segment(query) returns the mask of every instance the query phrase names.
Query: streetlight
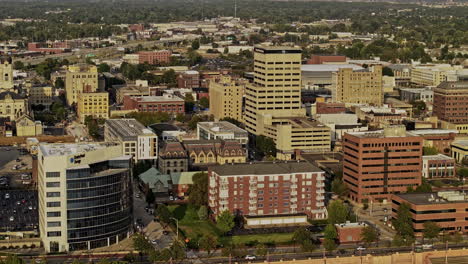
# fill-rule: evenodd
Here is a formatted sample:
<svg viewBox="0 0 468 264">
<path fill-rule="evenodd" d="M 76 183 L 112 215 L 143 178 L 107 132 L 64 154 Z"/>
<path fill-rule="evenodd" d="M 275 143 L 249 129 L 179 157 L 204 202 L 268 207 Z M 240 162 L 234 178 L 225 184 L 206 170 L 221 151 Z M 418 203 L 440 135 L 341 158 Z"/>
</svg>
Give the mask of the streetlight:
<svg viewBox="0 0 468 264">
<path fill-rule="evenodd" d="M 176 235 L 178 241 L 179 226 L 178 221 L 179 220 L 173 217 L 170 217 L 170 219 L 172 219 L 176 221 Z"/>
</svg>

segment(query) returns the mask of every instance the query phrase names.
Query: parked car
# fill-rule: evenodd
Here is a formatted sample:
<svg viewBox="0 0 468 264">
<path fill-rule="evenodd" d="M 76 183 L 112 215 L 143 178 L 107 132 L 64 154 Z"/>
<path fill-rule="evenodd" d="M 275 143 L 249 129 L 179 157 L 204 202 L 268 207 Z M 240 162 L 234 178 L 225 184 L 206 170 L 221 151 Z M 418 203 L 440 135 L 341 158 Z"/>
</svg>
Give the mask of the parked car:
<svg viewBox="0 0 468 264">
<path fill-rule="evenodd" d="M 358 246 L 360 247 L 356 248 L 356 250 L 361 251 L 362 251 L 366 250 L 366 248 L 362 246 Z"/>
<path fill-rule="evenodd" d="M 254 255 L 249 255 L 245 256 L 245 259 L 248 260 L 255 260 L 256 258 L 256 256 Z"/>
</svg>

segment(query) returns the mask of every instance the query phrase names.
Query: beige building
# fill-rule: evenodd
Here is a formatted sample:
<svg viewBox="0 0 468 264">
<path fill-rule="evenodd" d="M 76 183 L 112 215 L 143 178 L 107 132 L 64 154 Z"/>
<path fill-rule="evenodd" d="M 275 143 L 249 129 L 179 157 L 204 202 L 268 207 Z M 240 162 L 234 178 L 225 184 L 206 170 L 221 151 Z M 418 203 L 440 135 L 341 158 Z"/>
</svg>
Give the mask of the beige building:
<svg viewBox="0 0 468 264">
<path fill-rule="evenodd" d="M 414 67 L 411 71 L 411 82 L 417 85 L 426 86 L 437 86 L 446 81 L 457 81 L 458 74 L 462 74 L 463 67 L 458 65 L 459 66 L 452 66 L 449 64 L 425 64 L 423 65 L 419 65 Z"/>
<path fill-rule="evenodd" d="M 109 94 L 106 92 L 99 93 L 98 91 L 93 93 L 79 93 L 77 104 L 78 103 L 77 111 L 78 117 L 80 122 L 84 123 L 86 116 L 92 116 L 93 118 L 104 119 L 109 119 Z"/>
<path fill-rule="evenodd" d="M 46 252 L 64 252 L 78 250 L 88 250 L 117 243 L 128 237 L 132 232 L 132 214 L 131 157 L 122 155 L 121 145 L 114 143 L 83 143 L 47 144 L 41 143 L 39 146 L 38 157 L 38 194 L 39 224 L 40 236 Z"/>
<path fill-rule="evenodd" d="M 80 93 L 90 93 L 98 91 L 98 74 L 97 67 L 93 65 L 78 64 L 76 65 L 72 65 L 68 67 L 66 74 L 65 87 L 67 103 L 68 105 L 77 104 L 78 102 L 78 97 Z"/>
<path fill-rule="evenodd" d="M 42 123 L 39 121 L 35 121 L 30 117 L 26 115 L 23 115 L 23 116 L 17 119 L 16 122 L 16 135 L 19 136 L 28 136 L 28 137 L 41 135 L 43 134 L 43 130 Z"/>
<path fill-rule="evenodd" d="M 245 92 L 246 102 L 244 120 L 247 131 L 256 135 L 263 135 L 271 138 L 275 141 L 278 152 L 277 157 L 286 160 L 294 158 L 294 153 L 299 150 L 312 152 L 330 150 L 330 129 L 316 122 L 309 122 L 306 117 L 305 111 L 302 107 L 301 98 L 301 49 L 289 47 L 256 46 L 254 50 L 254 82 L 247 85 Z"/>
<path fill-rule="evenodd" d="M 52 86 L 34 86 L 29 89 L 29 103 L 32 105 L 43 105 L 47 107 L 51 105 L 53 101 L 54 90 Z"/>
<path fill-rule="evenodd" d="M 455 162 L 461 163 L 463 160 L 468 158 L 468 139 L 461 139 L 454 141 L 451 145 L 452 157 L 457 161 Z"/>
<path fill-rule="evenodd" d="M 12 60 L 10 59 L 1 59 L 0 57 L 0 90 L 9 90 L 14 88 L 13 75 L 13 71 Z"/>
<path fill-rule="evenodd" d="M 382 69 L 382 65 L 375 65 L 363 70 L 354 71 L 349 68 L 343 68 L 332 75 L 332 97 L 334 102 L 339 102 L 353 104 L 365 104 L 379 106 L 383 105 L 383 92 Z"/>
<path fill-rule="evenodd" d="M 231 76 L 225 75 L 218 80 L 210 81 L 209 86 L 210 114 L 214 115 L 215 121 L 226 117 L 236 119 L 234 120 L 242 121 L 242 100 L 244 92 L 246 80 L 242 79 L 233 79 Z"/>
<path fill-rule="evenodd" d="M 22 96 L 10 91 L 0 92 L 0 117 L 9 117 L 10 121 L 14 121 L 18 118 L 26 114 L 29 114 L 29 110 L 27 100 Z"/>
</svg>

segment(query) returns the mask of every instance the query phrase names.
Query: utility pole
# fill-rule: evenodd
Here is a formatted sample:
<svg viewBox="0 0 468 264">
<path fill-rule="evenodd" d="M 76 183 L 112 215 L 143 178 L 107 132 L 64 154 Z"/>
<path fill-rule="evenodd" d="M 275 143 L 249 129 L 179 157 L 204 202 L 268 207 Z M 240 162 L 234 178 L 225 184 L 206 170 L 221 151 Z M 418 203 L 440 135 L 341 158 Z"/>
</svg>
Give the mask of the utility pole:
<svg viewBox="0 0 468 264">
<path fill-rule="evenodd" d="M 234 18 L 237 18 L 237 0 L 235 0 L 234 13 Z"/>
</svg>

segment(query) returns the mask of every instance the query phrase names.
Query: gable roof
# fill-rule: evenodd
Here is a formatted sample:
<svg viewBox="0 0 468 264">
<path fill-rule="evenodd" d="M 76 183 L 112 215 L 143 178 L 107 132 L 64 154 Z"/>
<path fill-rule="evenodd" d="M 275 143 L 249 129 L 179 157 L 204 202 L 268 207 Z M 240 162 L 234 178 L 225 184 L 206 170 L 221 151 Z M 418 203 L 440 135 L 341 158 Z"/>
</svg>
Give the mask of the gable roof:
<svg viewBox="0 0 468 264">
<path fill-rule="evenodd" d="M 165 188 L 169 188 L 170 183 L 171 179 L 170 175 L 166 174 L 162 174 L 160 171 L 153 167 L 142 173 L 138 176 L 140 180 L 146 184 L 148 184 L 151 189 L 156 183 L 161 182 Z"/>
</svg>

